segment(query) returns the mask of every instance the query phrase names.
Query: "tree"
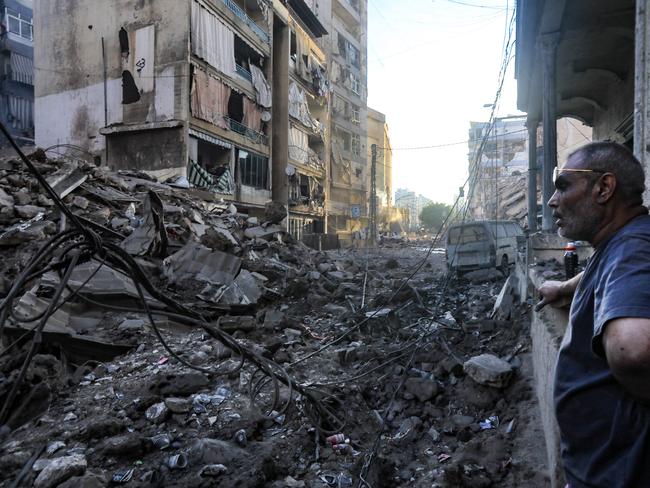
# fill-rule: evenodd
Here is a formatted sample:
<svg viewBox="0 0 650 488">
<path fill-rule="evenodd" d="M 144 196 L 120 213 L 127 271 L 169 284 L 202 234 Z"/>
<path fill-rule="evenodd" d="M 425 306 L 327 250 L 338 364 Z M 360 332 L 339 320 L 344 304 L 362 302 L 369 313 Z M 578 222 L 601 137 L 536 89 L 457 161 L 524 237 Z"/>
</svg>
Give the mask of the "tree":
<svg viewBox="0 0 650 488">
<path fill-rule="evenodd" d="M 447 216 L 451 212 L 451 207 L 447 204 L 435 202 L 423 208 L 419 216 L 419 219 L 423 227 L 428 230 L 439 229 Z"/>
</svg>

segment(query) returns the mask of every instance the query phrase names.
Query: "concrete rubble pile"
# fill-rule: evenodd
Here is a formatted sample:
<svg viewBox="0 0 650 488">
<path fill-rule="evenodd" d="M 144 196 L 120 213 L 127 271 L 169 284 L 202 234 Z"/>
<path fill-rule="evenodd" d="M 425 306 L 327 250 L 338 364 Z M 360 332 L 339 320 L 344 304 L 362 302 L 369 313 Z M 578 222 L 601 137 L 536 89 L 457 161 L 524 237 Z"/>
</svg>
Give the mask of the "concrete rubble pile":
<svg viewBox="0 0 650 488">
<path fill-rule="evenodd" d="M 161 311 L 165 306 L 132 279 L 105 265 L 98 256 L 76 265 L 69 278 L 67 302 L 48 315 L 38 349 L 25 372 L 24 381 L 0 430 L 0 485 L 45 487 L 182 486 L 353 487 L 364 477 L 373 487 L 403 486 L 480 487 L 544 486 L 544 477 L 519 459 L 517 447 L 533 428 L 532 397 L 525 369 L 528 343 L 521 309 L 513 309 L 508 320 L 490 319 L 503 280 L 490 273 L 483 279 L 446 281 L 440 255 L 431 255 L 419 270 L 424 251 L 408 247 L 320 253 L 292 240 L 280 225 L 283 209 L 270 205 L 264 218 L 249 217 L 209 194 L 150 180 L 146 175 L 113 173 L 87 163 L 50 161 L 37 153 L 31 157 L 67 205 L 89 227 L 130 254 L 156 287 L 234 338 L 240 349 Z M 43 243 L 70 224 L 15 160 L 0 161 L 0 251 L 3 297 Z M 4 404 L 30 348 L 33 325 L 45 315 L 62 273 L 50 270 L 33 280 L 15 303 L 3 331 L 0 359 L 0 405 Z M 155 329 L 139 302 L 141 292 L 155 317 Z M 251 364 L 245 351 L 252 351 L 264 362 Z M 277 378 L 291 378 L 295 391 Z"/>
</svg>

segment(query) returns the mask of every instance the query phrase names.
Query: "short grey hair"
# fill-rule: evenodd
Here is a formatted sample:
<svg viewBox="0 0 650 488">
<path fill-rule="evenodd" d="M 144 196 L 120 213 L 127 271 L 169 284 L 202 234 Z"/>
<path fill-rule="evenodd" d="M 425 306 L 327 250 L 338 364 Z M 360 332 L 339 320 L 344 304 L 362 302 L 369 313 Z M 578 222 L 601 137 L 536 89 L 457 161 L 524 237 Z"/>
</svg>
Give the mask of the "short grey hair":
<svg viewBox="0 0 650 488">
<path fill-rule="evenodd" d="M 642 205 L 645 188 L 645 175 L 644 170 L 640 162 L 628 148 L 620 144 L 610 141 L 590 143 L 578 149 L 569 155 L 569 159 L 576 157 L 583 159 L 587 168 L 611 173 L 615 175 L 617 182 L 617 189 L 623 201 L 631 206 Z"/>
</svg>

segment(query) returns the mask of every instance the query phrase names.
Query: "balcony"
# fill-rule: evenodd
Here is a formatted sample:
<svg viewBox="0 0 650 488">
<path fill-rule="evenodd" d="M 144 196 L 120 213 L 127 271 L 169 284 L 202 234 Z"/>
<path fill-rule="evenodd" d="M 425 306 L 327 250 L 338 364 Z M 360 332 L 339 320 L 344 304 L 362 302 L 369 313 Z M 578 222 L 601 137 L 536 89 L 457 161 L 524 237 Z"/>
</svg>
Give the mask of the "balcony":
<svg viewBox="0 0 650 488">
<path fill-rule="evenodd" d="M 252 83 L 252 74 L 247 70 L 243 67 L 238 64 L 236 64 L 236 71 L 238 75 Z"/>
<path fill-rule="evenodd" d="M 239 18 L 247 25 L 253 30 L 253 32 L 265 42 L 270 44 L 270 38 L 268 33 L 266 32 L 259 26 L 232 0 L 223 0 L 225 5 Z"/>
<path fill-rule="evenodd" d="M 352 0 L 333 0 L 332 5 L 334 13 L 342 19 L 348 27 L 351 32 L 354 32 L 359 26 L 361 22 L 360 14 L 358 6 L 358 1 Z M 356 3 L 356 7 L 352 4 Z"/>
<path fill-rule="evenodd" d="M 229 117 L 224 117 L 227 122 L 230 129 L 235 132 L 242 135 L 250 140 L 255 143 L 262 144 L 268 146 L 268 136 L 260 132 L 254 130 Z"/>
</svg>

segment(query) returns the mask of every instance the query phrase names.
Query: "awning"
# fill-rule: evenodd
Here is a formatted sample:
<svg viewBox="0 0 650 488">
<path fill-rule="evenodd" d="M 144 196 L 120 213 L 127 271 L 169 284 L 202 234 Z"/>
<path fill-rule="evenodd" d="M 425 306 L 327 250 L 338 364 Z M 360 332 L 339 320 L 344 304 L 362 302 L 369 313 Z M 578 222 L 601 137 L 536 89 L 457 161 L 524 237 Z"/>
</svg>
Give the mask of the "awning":
<svg viewBox="0 0 650 488">
<path fill-rule="evenodd" d="M 293 11 L 297 14 L 300 19 L 311 32 L 316 39 L 328 34 L 328 32 L 316 16 L 311 10 L 304 0 L 289 0 L 289 5 Z"/>
<path fill-rule="evenodd" d="M 190 135 L 205 141 L 224 148 L 229 149 L 234 146 L 230 143 L 222 140 L 214 136 L 198 131 L 194 129 L 190 128 L 189 131 L 189 135 Z"/>
<path fill-rule="evenodd" d="M 25 56 L 13 53 L 11 55 L 11 62 L 12 80 L 22 83 L 33 85 L 34 83 L 34 67 L 33 60 Z"/>
</svg>

